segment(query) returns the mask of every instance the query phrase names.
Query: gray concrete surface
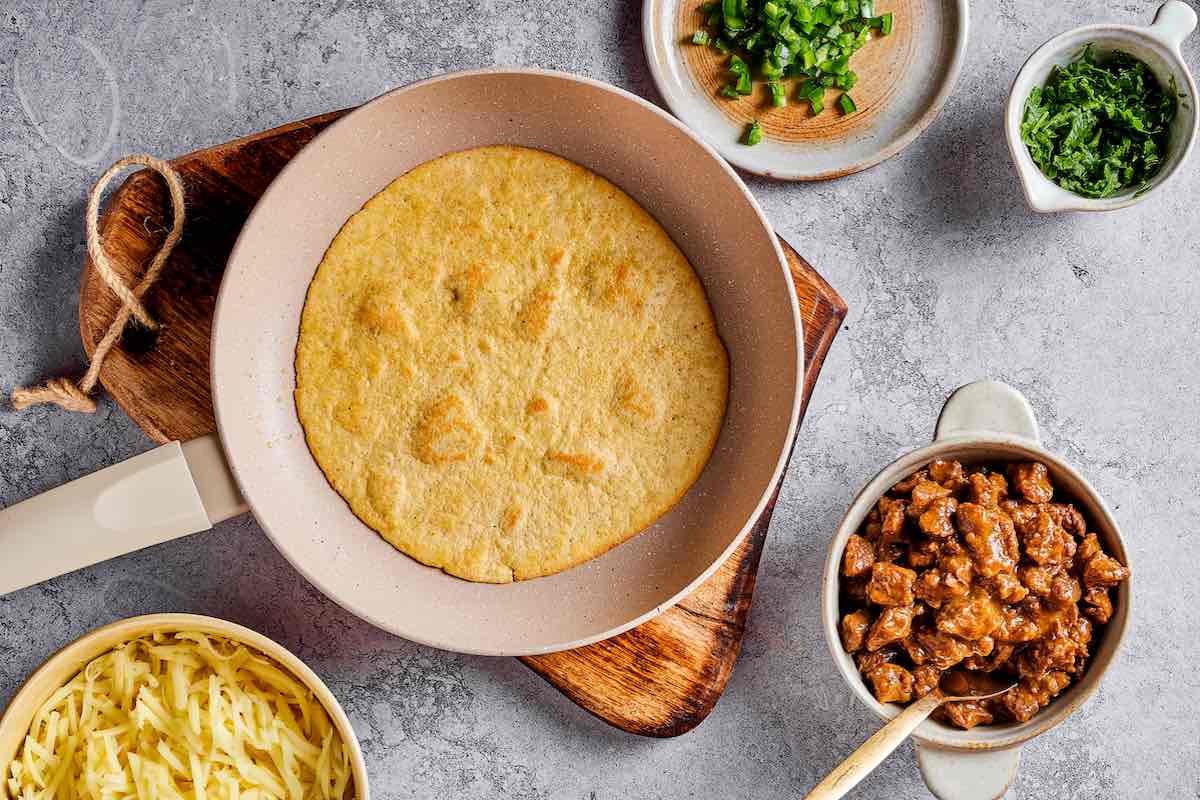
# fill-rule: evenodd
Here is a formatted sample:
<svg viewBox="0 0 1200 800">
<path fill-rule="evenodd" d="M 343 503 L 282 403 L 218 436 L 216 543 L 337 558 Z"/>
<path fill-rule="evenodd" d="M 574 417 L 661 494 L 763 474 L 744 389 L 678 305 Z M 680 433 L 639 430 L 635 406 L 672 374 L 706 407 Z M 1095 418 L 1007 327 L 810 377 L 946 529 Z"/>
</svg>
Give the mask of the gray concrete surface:
<svg viewBox="0 0 1200 800">
<path fill-rule="evenodd" d="M 817 625 L 817 579 L 830 532 L 861 482 L 901 451 L 927 440 L 943 397 L 963 382 L 987 375 L 1005 379 L 1029 395 L 1048 445 L 1079 465 L 1117 510 L 1133 553 L 1136 603 L 1129 637 L 1097 696 L 1066 724 L 1028 746 L 1011 798 L 1200 798 L 1199 630 L 1193 605 L 1200 594 L 1198 391 L 1200 330 L 1200 180 L 1194 159 L 1167 194 L 1110 216 L 1033 216 L 1022 204 L 999 128 L 1000 109 L 1019 61 L 1049 34 L 1088 21 L 1148 22 L 1158 3 L 1141 0 L 993 0 L 973 3 L 972 46 L 958 89 L 933 127 L 899 157 L 863 174 L 811 186 L 748 181 L 775 224 L 845 296 L 851 309 L 815 393 L 770 535 L 743 654 L 725 697 L 702 728 L 674 741 L 648 741 L 610 730 L 552 691 L 517 662 L 438 653 L 383 634 L 341 611 L 292 571 L 248 517 L 0 599 L 0 704 L 52 650 L 101 623 L 142 612 L 180 610 L 217 614 L 257 628 L 291 646 L 332 684 L 360 733 L 378 797 L 553 798 L 798 797 L 878 725 L 838 681 Z M 582 72 L 657 100 L 641 52 L 637 1 L 500 0 L 428 2 L 4 2 L 0 3 L 0 389 L 83 368 L 75 313 L 85 191 L 105 165 L 130 151 L 174 155 L 308 115 L 357 103 L 399 84 L 443 71 L 490 65 L 534 65 Z M 0 505 L 15 502 L 147 448 L 150 442 L 106 400 L 94 417 L 41 409 L 20 415 L 0 410 Z M 857 796 L 892 800 L 927 796 L 907 746 L 867 781 Z M 1200 66 L 1200 34 L 1185 45 L 1186 59 Z"/>
</svg>

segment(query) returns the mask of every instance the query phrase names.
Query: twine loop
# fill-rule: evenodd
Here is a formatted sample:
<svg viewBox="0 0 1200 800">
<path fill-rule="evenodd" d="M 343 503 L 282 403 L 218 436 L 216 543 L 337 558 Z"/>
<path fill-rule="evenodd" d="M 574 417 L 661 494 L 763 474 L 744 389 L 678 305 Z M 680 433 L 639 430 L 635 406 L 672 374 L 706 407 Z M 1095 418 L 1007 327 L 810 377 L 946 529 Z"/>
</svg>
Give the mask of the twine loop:
<svg viewBox="0 0 1200 800">
<path fill-rule="evenodd" d="M 86 245 L 94 266 L 104 282 L 122 302 L 122 306 L 95 349 L 87 371 L 77 383 L 66 378 L 55 378 L 40 386 L 14 389 L 11 399 L 13 407 L 20 411 L 37 404 L 55 404 L 69 411 L 91 413 L 96 410 L 96 403 L 90 395 L 98 382 L 100 370 L 106 357 L 118 341 L 131 316 L 152 331 L 160 327 L 143 305 L 142 298 L 159 276 L 166 262 L 182 235 L 185 218 L 185 207 L 182 178 L 168 163 L 148 155 L 133 155 L 117 161 L 102 175 L 90 192 L 85 215 Z M 173 225 L 140 281 L 131 289 L 116 272 L 103 248 L 98 225 L 100 199 L 105 188 L 118 173 L 130 166 L 144 166 L 162 175 L 169 191 L 173 214 Z"/>
</svg>

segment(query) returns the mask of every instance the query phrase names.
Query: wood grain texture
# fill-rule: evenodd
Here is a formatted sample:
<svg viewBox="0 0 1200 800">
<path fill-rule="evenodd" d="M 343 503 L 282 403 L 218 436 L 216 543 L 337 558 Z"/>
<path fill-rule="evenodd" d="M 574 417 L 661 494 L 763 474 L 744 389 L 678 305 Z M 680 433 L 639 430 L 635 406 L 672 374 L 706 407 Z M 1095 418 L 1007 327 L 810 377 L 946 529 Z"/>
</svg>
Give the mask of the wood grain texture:
<svg viewBox="0 0 1200 800">
<path fill-rule="evenodd" d="M 146 303 L 162 327 L 154 337 L 132 327 L 101 369 L 100 382 L 127 414 L 155 441 L 187 440 L 215 431 L 209 384 L 209 340 L 216 297 L 226 260 L 245 219 L 262 192 L 292 156 L 345 111 L 340 110 L 179 157 L 171 162 L 185 182 L 188 217 L 183 236 Z M 761 517 L 733 555 L 696 591 L 655 619 L 612 639 L 561 653 L 523 658 L 522 662 L 592 714 L 621 729 L 646 736 L 675 736 L 689 731 L 705 719 L 723 692 L 737 657 L 753 597 L 757 569 L 779 487 Z M 100 224 L 102 237 L 115 269 L 130 281 L 138 275 L 158 247 L 170 225 L 170 205 L 161 179 L 152 172 L 137 172 L 112 195 Z M 805 365 L 803 410 L 847 308 L 839 295 L 785 242 L 804 323 Z M 89 357 L 117 309 L 118 301 L 96 275 L 89 259 L 85 261 L 81 283 L 80 332 Z"/>
</svg>

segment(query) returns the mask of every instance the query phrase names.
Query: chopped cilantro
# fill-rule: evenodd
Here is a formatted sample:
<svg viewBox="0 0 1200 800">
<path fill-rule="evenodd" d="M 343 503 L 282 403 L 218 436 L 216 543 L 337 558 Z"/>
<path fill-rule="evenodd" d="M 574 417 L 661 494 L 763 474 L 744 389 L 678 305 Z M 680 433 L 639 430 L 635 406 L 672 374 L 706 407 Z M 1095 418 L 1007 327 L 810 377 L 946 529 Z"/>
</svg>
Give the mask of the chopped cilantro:
<svg viewBox="0 0 1200 800">
<path fill-rule="evenodd" d="M 1176 113 L 1176 100 L 1172 91 L 1165 91 L 1147 65 L 1121 50 L 1100 59 L 1090 43 L 1072 63 L 1053 69 L 1044 86 L 1034 88 L 1027 99 L 1020 134 L 1035 163 L 1047 177 L 1066 190 L 1085 197 L 1103 198 L 1133 187 L 1145 187 L 1160 168 L 1167 152 L 1168 129 Z"/>
</svg>

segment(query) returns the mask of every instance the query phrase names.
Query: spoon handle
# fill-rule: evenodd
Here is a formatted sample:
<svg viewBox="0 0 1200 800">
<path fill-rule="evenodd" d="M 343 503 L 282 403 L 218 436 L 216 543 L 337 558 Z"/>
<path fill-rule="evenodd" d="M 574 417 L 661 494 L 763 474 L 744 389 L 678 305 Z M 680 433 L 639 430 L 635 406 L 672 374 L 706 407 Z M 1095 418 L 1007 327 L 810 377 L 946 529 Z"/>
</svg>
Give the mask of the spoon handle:
<svg viewBox="0 0 1200 800">
<path fill-rule="evenodd" d="M 910 735 L 912 731 L 940 705 L 941 699 L 934 693 L 930 693 L 909 706 L 890 722 L 869 738 L 806 796 L 806 800 L 835 800 L 842 797 L 871 772 Z"/>
</svg>

